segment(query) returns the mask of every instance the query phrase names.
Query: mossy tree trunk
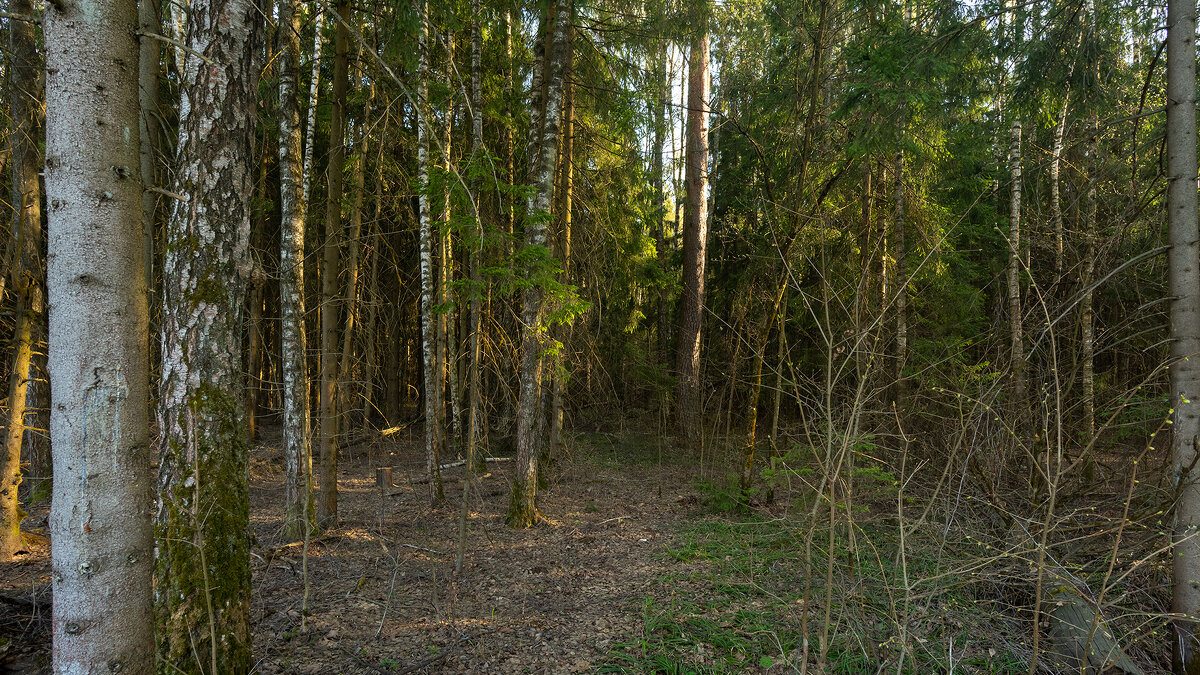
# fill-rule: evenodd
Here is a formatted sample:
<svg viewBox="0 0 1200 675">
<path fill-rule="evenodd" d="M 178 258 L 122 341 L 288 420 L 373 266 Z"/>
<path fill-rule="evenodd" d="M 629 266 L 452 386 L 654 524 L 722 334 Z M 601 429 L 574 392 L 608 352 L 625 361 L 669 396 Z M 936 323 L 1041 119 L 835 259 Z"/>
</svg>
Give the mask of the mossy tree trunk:
<svg viewBox="0 0 1200 675">
<path fill-rule="evenodd" d="M 44 16 L 47 94 L 45 187 L 49 198 L 48 251 L 49 343 L 53 406 L 50 425 L 56 468 L 50 524 L 52 554 L 54 673 L 155 673 L 152 588 L 153 552 L 151 510 L 154 482 L 149 449 L 148 390 L 148 305 L 142 253 L 142 188 L 139 159 L 137 68 L 126 57 L 137 52 L 137 3 L 132 0 L 97 0 L 86 5 L 47 5 Z"/>
<path fill-rule="evenodd" d="M 159 499 L 156 520 L 157 565 L 155 587 L 159 659 L 170 672 L 243 673 L 251 669 L 248 461 L 244 422 L 241 331 L 243 302 L 251 266 L 249 247 L 257 62 L 263 10 L 254 0 L 192 0 L 188 14 L 188 52 L 181 69 L 181 88 L 185 102 L 179 126 L 176 191 L 187 201 L 175 200 L 167 224 L 162 294 L 162 373 L 159 408 Z"/>
</svg>

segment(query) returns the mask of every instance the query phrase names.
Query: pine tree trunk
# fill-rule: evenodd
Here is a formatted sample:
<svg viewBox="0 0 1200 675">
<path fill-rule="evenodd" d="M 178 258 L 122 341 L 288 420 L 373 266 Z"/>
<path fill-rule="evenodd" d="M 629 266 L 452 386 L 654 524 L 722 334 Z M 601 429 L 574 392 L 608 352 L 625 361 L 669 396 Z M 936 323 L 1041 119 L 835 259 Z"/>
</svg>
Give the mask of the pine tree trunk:
<svg viewBox="0 0 1200 675">
<path fill-rule="evenodd" d="M 294 0 L 281 0 L 279 7 L 279 158 L 281 233 L 280 246 L 280 266 L 281 348 L 285 485 L 283 539 L 294 541 L 302 538 L 315 527 L 313 512 L 313 495 L 307 367 L 306 363 L 304 245 L 306 217 L 306 202 L 303 196 L 303 165 L 299 99 L 300 39 L 301 17 Z"/>
<path fill-rule="evenodd" d="M 690 51 L 687 110 L 686 195 L 683 229 L 683 277 L 676 368 L 678 375 L 677 427 L 679 440 L 692 449 L 698 448 L 702 400 L 700 379 L 701 333 L 705 291 L 704 284 L 708 222 L 707 215 L 708 159 L 709 40 L 707 27 L 701 26 L 697 32 Z M 706 2 L 700 0 L 701 12 L 707 12 Z"/>
<path fill-rule="evenodd" d="M 128 132 L 138 124 L 137 72 L 119 59 L 137 51 L 137 6 L 131 0 L 100 1 L 87 12 L 47 5 L 43 23 L 47 80 L 45 184 L 50 205 L 48 224 L 50 258 L 48 264 L 50 376 L 54 402 L 50 425 L 56 469 L 50 520 L 53 592 L 53 668 L 55 673 L 119 672 L 134 675 L 155 674 L 152 580 L 154 546 L 150 506 L 154 498 L 149 435 L 148 305 L 143 263 L 142 184 L 138 169 L 140 137 Z"/>
<path fill-rule="evenodd" d="M 247 324 L 247 357 L 245 411 L 247 440 L 252 446 L 257 437 L 257 415 L 262 380 L 263 356 L 263 309 L 265 296 L 266 274 L 263 261 L 266 255 L 266 230 L 269 225 L 268 218 L 264 216 L 252 225 L 252 239 L 251 254 L 254 266 L 251 272 Z M 268 164 L 265 151 L 258 161 L 259 173 L 257 185 L 258 197 L 262 202 L 266 200 L 267 172 Z"/>
<path fill-rule="evenodd" d="M 9 39 L 9 95 L 12 122 L 11 201 L 13 208 L 12 233 L 17 264 L 10 287 L 16 298 L 10 379 L 8 391 L 9 403 L 5 448 L 0 457 L 0 561 L 9 560 L 24 547 L 19 528 L 23 515 L 18 502 L 18 487 L 21 481 L 20 463 L 28 413 L 34 413 L 38 405 L 28 406 L 29 381 L 35 376 L 31 368 L 34 343 L 40 330 L 43 305 L 41 195 L 38 179 L 39 163 L 38 144 L 42 93 L 40 65 L 36 48 L 36 27 L 30 22 L 10 20 L 8 25 Z M 25 0 L 16 0 L 9 3 L 9 12 L 33 15 L 33 5 Z"/>
<path fill-rule="evenodd" d="M 1013 123 L 1011 134 L 1011 145 L 1009 157 L 1011 189 L 1010 198 L 1009 258 L 1007 273 L 1008 297 L 1011 333 L 1011 363 L 1014 409 L 1017 416 L 1014 421 L 1018 429 L 1023 429 L 1026 410 L 1026 389 L 1020 280 L 1021 246 L 1020 212 L 1021 206 L 1021 125 L 1018 121 Z"/>
<path fill-rule="evenodd" d="M 188 201 L 174 200 L 166 231 L 163 288 L 161 399 L 159 403 L 159 500 L 156 521 L 156 594 L 158 653 L 164 668 L 174 672 L 241 673 L 251 669 L 248 454 L 244 430 L 241 332 L 246 286 L 252 263 L 249 253 L 253 147 L 262 8 L 252 0 L 191 0 L 188 18 L 188 53 L 181 69 L 181 91 L 187 103 L 180 115 L 176 191 Z M 195 54 L 202 54 L 223 66 L 213 69 Z"/>
<path fill-rule="evenodd" d="M 349 56 L 349 30 L 344 22 L 349 20 L 350 7 L 347 0 L 341 0 L 333 9 L 335 28 L 335 53 L 327 176 L 327 195 L 325 219 L 325 239 L 321 277 L 321 354 L 320 427 L 317 441 L 321 465 L 320 494 L 317 509 L 318 522 L 323 528 L 337 525 L 338 422 L 337 395 L 339 346 L 338 342 L 340 279 L 340 257 L 342 217 L 343 176 Z"/>
<path fill-rule="evenodd" d="M 340 379 L 340 415 L 349 423 L 352 410 L 355 379 L 351 365 L 352 358 L 353 340 L 356 330 L 361 334 L 361 327 L 356 326 L 361 291 L 358 281 L 361 258 L 362 213 L 365 190 L 366 165 L 368 154 L 368 137 L 366 130 L 371 118 L 375 88 L 372 83 L 368 88 L 368 95 L 364 106 L 363 117 L 358 123 L 357 146 L 358 158 L 355 164 L 352 187 L 353 197 L 344 296 L 345 314 L 341 355 Z"/>
<path fill-rule="evenodd" d="M 146 188 L 158 186 L 158 169 L 161 140 L 161 128 L 158 117 L 161 42 L 148 35 L 156 35 L 162 32 L 161 0 L 145 0 L 139 3 L 139 29 L 141 33 L 139 53 L 139 100 L 140 104 L 139 127 L 141 140 L 140 157 L 141 180 Z M 142 199 L 143 245 L 143 263 L 148 293 L 152 296 L 149 303 L 153 304 L 154 282 L 153 273 L 154 241 L 158 212 L 158 194 L 145 188 Z"/>
<path fill-rule="evenodd" d="M 544 289 L 536 283 L 529 283 L 522 292 L 520 395 L 517 414 L 517 463 L 507 520 L 511 527 L 529 527 L 537 522 L 538 452 L 537 443 L 542 405 L 543 348 L 544 332 L 542 317 Z M 527 250 L 543 249 L 548 245 L 546 217 L 549 213 L 553 194 L 558 140 L 562 119 L 564 69 L 570 44 L 568 30 L 572 8 L 571 0 L 557 0 L 549 50 L 545 58 L 546 90 L 544 115 L 537 115 L 541 132 L 534 158 L 534 187 L 527 200 L 525 244 Z M 527 281 L 534 282 L 538 273 L 539 260 L 526 263 L 524 273 Z M 533 101 L 539 100 L 540 77 L 534 80 Z"/>
<path fill-rule="evenodd" d="M 429 114 L 429 25 L 427 0 L 413 0 L 418 23 L 418 122 L 418 136 L 419 232 L 421 291 L 421 317 L 424 391 L 426 476 L 429 482 L 431 502 L 441 501 L 444 494 L 439 468 L 439 456 L 443 433 L 441 410 L 442 381 L 437 365 L 437 329 L 438 321 L 433 312 L 434 299 L 437 283 L 433 262 L 433 235 L 429 201 L 430 167 L 430 138 L 433 131 Z"/>
<path fill-rule="evenodd" d="M 1167 189 L 1169 241 L 1172 247 L 1168 255 L 1168 295 L 1172 298 L 1170 306 L 1170 367 L 1172 419 L 1172 465 L 1177 498 L 1173 537 L 1175 548 L 1170 556 L 1174 564 L 1172 610 L 1175 614 L 1174 673 L 1191 675 L 1200 671 L 1200 651 L 1196 647 L 1200 632 L 1200 564 L 1200 486 L 1194 473 L 1200 429 L 1200 346 L 1200 243 L 1198 239 L 1195 68 L 1196 5 L 1189 0 L 1169 0 L 1167 24 Z"/>
</svg>

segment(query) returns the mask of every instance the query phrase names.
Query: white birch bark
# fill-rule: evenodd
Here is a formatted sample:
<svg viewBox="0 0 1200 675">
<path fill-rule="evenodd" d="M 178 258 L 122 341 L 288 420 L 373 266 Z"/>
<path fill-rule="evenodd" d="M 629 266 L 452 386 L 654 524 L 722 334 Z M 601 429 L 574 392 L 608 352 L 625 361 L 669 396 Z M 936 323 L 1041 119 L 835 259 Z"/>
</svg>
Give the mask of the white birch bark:
<svg viewBox="0 0 1200 675">
<path fill-rule="evenodd" d="M 298 80 L 300 68 L 300 17 L 295 0 L 281 0 L 279 7 L 280 70 L 279 83 L 279 155 L 281 231 L 280 266 L 282 378 L 284 460 L 285 466 L 284 539 L 298 540 L 314 527 L 312 470 L 310 436 L 310 416 L 306 354 L 304 279 L 304 247 L 306 207 L 302 186 L 306 182 L 301 151 L 302 132 L 300 124 Z"/>
<path fill-rule="evenodd" d="M 319 89 L 323 18 L 322 6 L 318 6 L 315 10 L 311 73 L 307 111 L 307 124 L 305 134 L 303 165 L 301 173 L 301 198 L 307 206 L 311 187 L 311 171 L 314 149 L 317 109 Z"/>
<path fill-rule="evenodd" d="M 421 314 L 425 411 L 425 440 L 426 472 L 431 492 L 431 502 L 437 502 L 444 496 L 440 473 L 438 456 L 442 440 L 441 409 L 442 380 L 438 375 L 436 348 L 437 332 L 437 320 L 433 315 L 433 301 L 436 283 L 433 266 L 433 236 L 428 192 L 430 175 L 430 135 L 432 131 L 428 116 L 429 78 L 429 49 L 428 0 L 414 0 L 415 13 L 418 18 L 418 92 L 417 97 L 419 213 L 419 259 L 421 283 Z"/>
<path fill-rule="evenodd" d="M 529 527 L 538 521 L 536 503 L 538 466 L 537 429 L 541 409 L 544 329 L 542 322 L 543 289 L 536 283 L 529 283 L 522 293 L 521 357 L 520 394 L 517 417 L 517 466 L 507 520 L 511 527 Z M 563 78 L 567 50 L 572 48 L 567 37 L 572 7 L 571 0 L 558 0 L 555 7 L 551 53 L 546 56 L 545 69 L 547 76 L 546 102 L 538 148 L 534 188 L 526 201 L 525 245 L 528 250 L 545 249 L 547 245 L 547 221 L 553 194 L 558 138 L 561 124 L 563 97 Z M 536 282 L 537 260 L 526 265 L 525 273 L 527 281 Z M 535 88 L 533 99 L 538 98 Z"/>
<path fill-rule="evenodd" d="M 167 220 L 162 292 L 161 379 L 158 413 L 159 498 L 156 519 L 156 603 L 160 668 L 174 672 L 245 672 L 251 669 L 248 449 L 244 431 L 242 340 L 244 298 L 252 263 L 249 251 L 254 127 L 263 8 L 254 0 L 192 0 L 188 16 L 187 58 L 181 72 L 181 93 L 187 104 L 179 123 L 177 167 L 173 191 L 187 200 L 174 200 Z M 195 55 L 200 53 L 220 66 L 214 66 Z"/>
</svg>

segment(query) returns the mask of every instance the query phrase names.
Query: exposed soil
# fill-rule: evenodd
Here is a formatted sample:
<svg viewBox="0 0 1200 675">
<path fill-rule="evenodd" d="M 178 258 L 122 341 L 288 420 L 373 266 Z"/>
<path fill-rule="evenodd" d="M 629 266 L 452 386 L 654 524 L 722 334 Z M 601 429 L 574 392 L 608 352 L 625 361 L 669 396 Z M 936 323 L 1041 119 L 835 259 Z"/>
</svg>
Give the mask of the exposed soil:
<svg viewBox="0 0 1200 675">
<path fill-rule="evenodd" d="M 663 558 L 680 521 L 697 502 L 687 467 L 643 461 L 630 468 L 600 456 L 568 452 L 550 472 L 550 484 L 539 496 L 544 523 L 530 530 L 511 530 L 504 523 L 512 462 L 488 463 L 490 473 L 471 485 L 467 546 L 461 573 L 454 574 L 463 467 L 444 470 L 446 499 L 430 508 L 429 486 L 420 482 L 423 464 L 417 428 L 399 438 L 346 449 L 339 484 L 339 527 L 310 542 L 308 555 L 309 617 L 303 622 L 303 547 L 280 541 L 283 483 L 277 430 L 271 430 L 253 451 L 251 470 L 252 529 L 255 536 L 253 624 L 257 673 L 360 673 L 439 672 L 567 673 L 592 671 L 616 645 L 641 633 L 643 598 L 667 565 L 678 570 L 680 563 Z M 7 654 L 0 653 L 0 673 L 41 673 L 48 661 L 49 575 L 48 546 L 39 545 L 22 562 L 0 565 L 0 641 L 8 637 Z M 391 465 L 395 486 L 381 492 L 375 488 L 375 467 Z M 44 506 L 25 522 L 44 527 Z"/>
</svg>

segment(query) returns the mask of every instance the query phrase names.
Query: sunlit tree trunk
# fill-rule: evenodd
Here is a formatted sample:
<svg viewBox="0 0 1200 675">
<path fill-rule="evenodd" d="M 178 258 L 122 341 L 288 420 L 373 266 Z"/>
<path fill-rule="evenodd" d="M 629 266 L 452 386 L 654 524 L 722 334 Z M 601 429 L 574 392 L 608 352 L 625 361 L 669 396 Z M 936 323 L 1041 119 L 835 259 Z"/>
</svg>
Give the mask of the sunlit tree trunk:
<svg viewBox="0 0 1200 675">
<path fill-rule="evenodd" d="M 656 91 L 651 103 L 654 128 L 654 139 L 651 182 L 654 192 L 655 203 L 654 230 L 657 262 L 665 275 L 667 265 L 667 243 L 665 235 L 666 205 L 666 195 L 664 187 L 664 165 L 663 158 L 666 130 L 665 110 L 667 103 L 667 93 L 666 40 L 663 40 L 655 55 L 654 72 Z M 667 290 L 664 286 L 658 293 L 657 358 L 664 363 L 668 362 L 669 356 L 670 321 L 668 314 Z"/>
<path fill-rule="evenodd" d="M 335 526 L 337 522 L 338 425 L 337 395 L 339 347 L 338 341 L 340 280 L 340 257 L 342 217 L 343 174 L 349 57 L 349 31 L 345 22 L 349 20 L 350 8 L 348 0 L 342 0 L 333 8 L 335 28 L 335 54 L 327 172 L 327 193 L 325 223 L 325 239 L 321 275 L 321 366 L 319 435 L 317 440 L 321 467 L 317 518 L 322 527 Z"/>
<path fill-rule="evenodd" d="M 425 422 L 425 442 L 426 476 L 429 482 L 431 502 L 442 500 L 444 493 L 439 468 L 439 455 L 443 431 L 440 414 L 443 385 L 437 366 L 437 322 L 433 310 L 436 281 L 433 264 L 433 235 L 429 199 L 430 167 L 430 137 L 433 131 L 429 115 L 429 29 L 427 0 L 413 0 L 418 23 L 418 82 L 417 86 L 418 142 L 417 156 L 419 193 L 419 252 L 421 284 L 421 313 Z"/>
<path fill-rule="evenodd" d="M 528 527 L 537 522 L 538 452 L 537 443 L 542 393 L 544 327 L 542 321 L 543 289 L 538 283 L 530 283 L 522 290 L 520 395 L 517 418 L 517 464 L 507 518 L 509 526 Z M 534 188 L 526 201 L 525 246 L 528 251 L 545 250 L 547 246 L 547 221 L 553 195 L 558 139 L 562 120 L 563 84 L 567 50 L 571 49 L 568 30 L 572 8 L 571 0 L 557 0 L 551 40 L 544 67 L 546 86 L 544 115 L 537 115 L 541 133 L 536 142 L 537 155 L 531 157 L 534 167 Z M 535 282 L 540 261 L 534 260 L 525 264 L 526 281 Z M 532 98 L 536 101 L 541 78 L 535 78 Z"/>
<path fill-rule="evenodd" d="M 561 263 L 564 283 L 570 278 L 572 218 L 574 179 L 574 166 L 573 162 L 575 123 L 574 87 L 571 81 L 573 62 L 572 54 L 568 51 L 564 86 L 565 108 L 561 155 L 559 162 L 560 177 L 557 196 L 559 203 L 557 214 L 560 224 L 558 242 L 555 248 L 555 256 Z M 548 446 L 545 455 L 552 458 L 560 445 L 563 426 L 564 364 L 565 345 L 554 355 L 549 414 Z M 555 330 L 559 343 L 566 341 L 566 328 L 558 325 Z"/>
<path fill-rule="evenodd" d="M 36 375 L 32 369 L 34 344 L 39 334 L 43 309 L 41 195 L 38 179 L 39 163 L 38 146 L 42 92 L 40 63 L 36 47 L 36 27 L 30 21 L 9 20 L 8 24 L 9 46 L 9 101 L 12 121 L 11 190 L 13 244 L 17 262 L 10 285 L 15 301 L 5 447 L 0 457 L 0 560 L 7 560 L 24 547 L 19 528 L 23 515 L 18 502 L 18 487 L 21 481 L 21 453 L 26 435 L 26 415 L 36 414 L 37 402 L 30 403 L 28 393 L 40 391 L 29 383 Z M 7 5 L 10 12 L 23 15 L 33 15 L 33 5 L 25 0 L 14 0 Z"/>
<path fill-rule="evenodd" d="M 1168 293 L 1170 300 L 1170 366 L 1173 476 L 1176 496 L 1174 531 L 1172 610 L 1175 614 L 1174 672 L 1181 675 L 1200 672 L 1200 650 L 1196 649 L 1200 631 L 1200 544 L 1200 485 L 1195 474 L 1197 439 L 1200 435 L 1200 328 L 1200 228 L 1198 221 L 1197 184 L 1195 66 L 1196 4 L 1190 0 L 1169 0 L 1167 24 L 1167 86 L 1166 93 L 1167 129 L 1166 133 L 1168 222 L 1170 250 L 1168 254 Z"/>
<path fill-rule="evenodd" d="M 263 8 L 252 0 L 191 0 L 188 16 L 188 51 L 181 70 L 181 92 L 186 102 L 179 125 L 177 170 L 174 191 L 187 200 L 174 200 L 166 231 L 162 294 L 162 376 L 159 407 L 159 498 L 156 519 L 156 596 L 158 652 L 162 670 L 178 673 L 241 673 L 251 669 L 248 447 L 244 432 L 242 358 L 243 302 L 252 262 L 249 254 L 252 178 L 252 153 Z"/>
<path fill-rule="evenodd" d="M 707 211 L 708 169 L 709 41 L 706 17 L 707 9 L 706 0 L 700 0 L 699 9 L 704 23 L 698 27 L 690 50 L 687 113 L 686 172 L 685 182 L 686 198 L 683 227 L 683 272 L 676 366 L 678 385 L 676 421 L 679 440 L 692 449 L 698 447 L 702 400 L 700 376 L 701 332 L 705 293 L 704 283 L 708 224 Z"/>
<path fill-rule="evenodd" d="M 72 5 L 46 6 L 43 23 L 47 80 L 45 184 L 50 205 L 48 216 L 48 268 L 50 376 L 53 396 L 51 431 L 56 467 L 50 518 L 53 600 L 53 672 L 58 673 L 119 672 L 134 675 L 155 674 L 152 574 L 154 563 L 151 512 L 154 490 L 149 431 L 148 304 L 143 262 L 142 185 L 139 164 L 138 104 L 137 71 L 120 58 L 137 52 L 137 5 L 132 0 L 96 1 L 85 12 Z"/>
<path fill-rule="evenodd" d="M 283 432 L 285 475 L 285 489 L 283 538 L 289 540 L 298 540 L 314 527 L 308 386 L 309 381 L 306 363 L 307 342 L 304 327 L 305 305 L 304 289 L 306 202 L 303 196 L 302 130 L 300 124 L 299 90 L 301 17 L 294 0 L 281 0 L 279 7 L 279 156 L 281 235 L 280 244 L 280 282 Z"/>
</svg>

